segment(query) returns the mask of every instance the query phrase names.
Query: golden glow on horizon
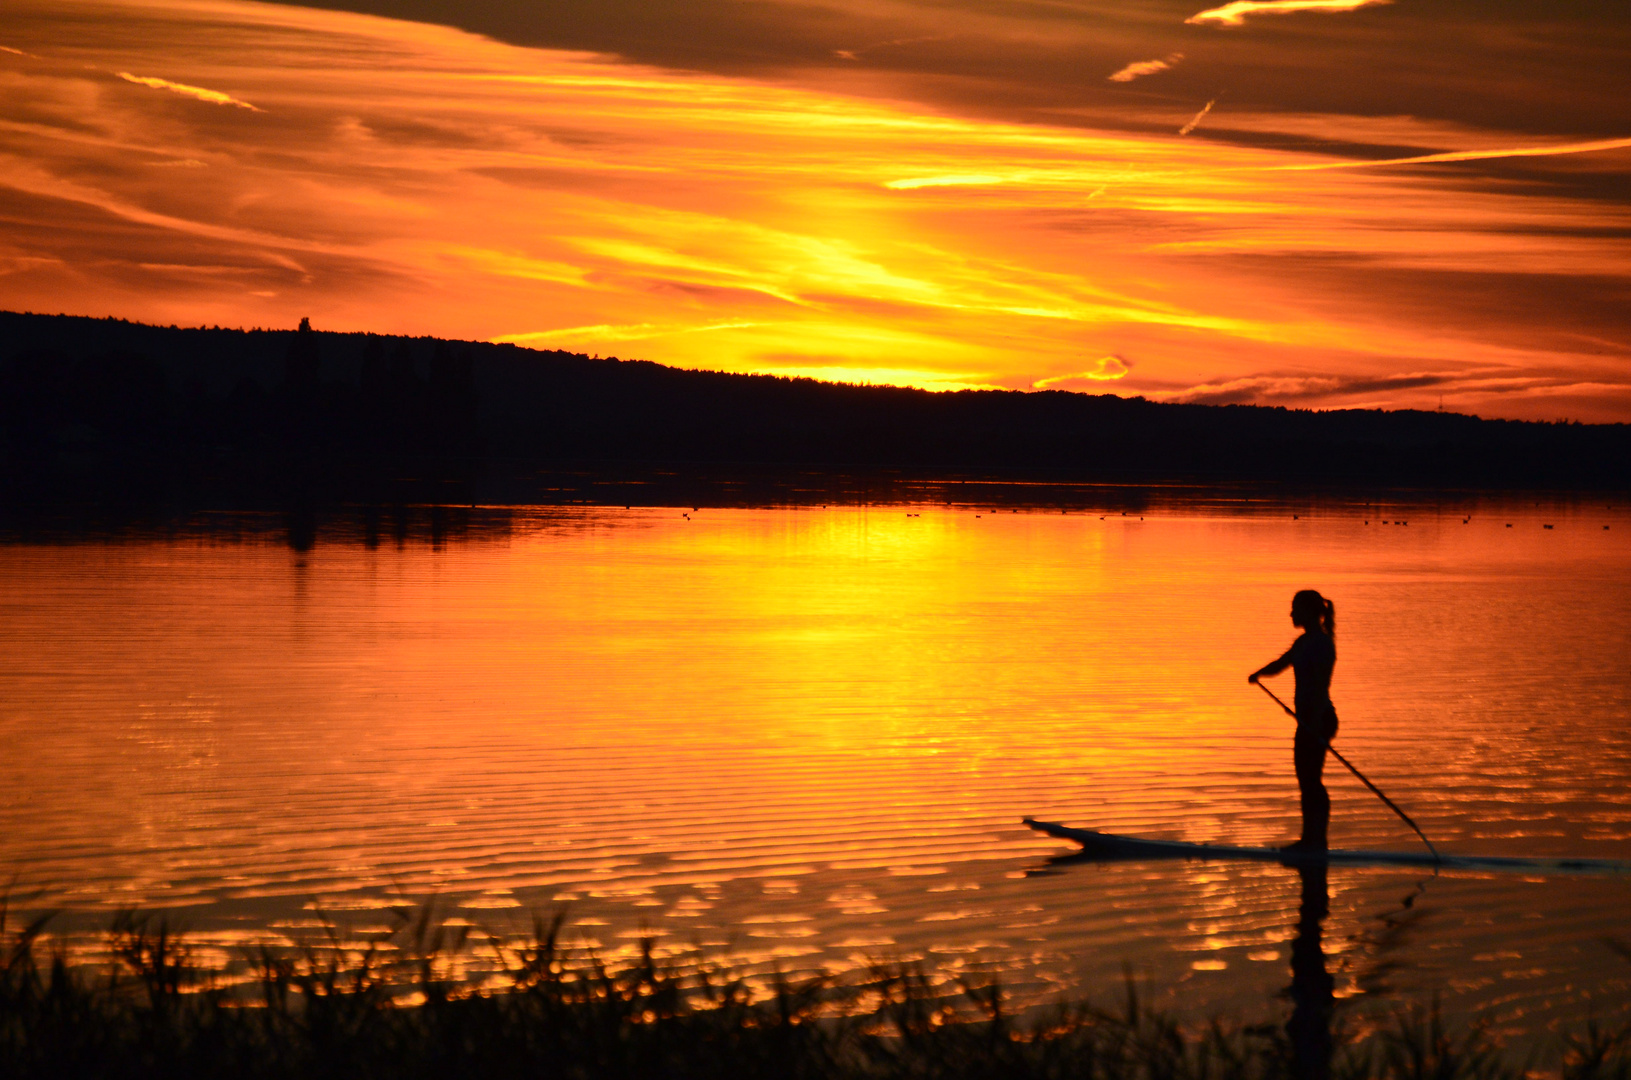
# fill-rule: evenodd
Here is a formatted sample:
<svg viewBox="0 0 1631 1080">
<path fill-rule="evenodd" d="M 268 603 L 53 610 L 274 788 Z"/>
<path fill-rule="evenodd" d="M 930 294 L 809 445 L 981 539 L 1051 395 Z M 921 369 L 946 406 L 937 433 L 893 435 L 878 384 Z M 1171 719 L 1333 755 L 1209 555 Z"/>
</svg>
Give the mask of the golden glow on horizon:
<svg viewBox="0 0 1631 1080">
<path fill-rule="evenodd" d="M 0 75 L 11 95 L 0 113 L 0 192 L 14 226 L 0 241 L 0 306 L 195 324 L 290 326 L 308 314 L 319 328 L 434 334 L 638 357 L 683 366 L 949 388 L 1068 386 L 1183 400 L 1256 400 L 1291 404 L 1448 406 L 1501 415 L 1631 415 L 1622 346 L 1515 305 L 1467 307 L 1453 294 L 1421 295 L 1408 274 L 1488 270 L 1593 280 L 1624 275 L 1626 212 L 1614 204 L 1470 183 L 1463 172 L 1380 167 L 1552 156 L 1581 176 L 1608 175 L 1631 139 L 1503 149 L 1491 134 L 1393 116 L 1354 120 L 1355 135 L 1380 145 L 1450 147 L 1437 153 L 1372 162 L 1156 134 L 1008 123 L 807 88 L 663 71 L 585 54 L 512 47 L 440 27 L 322 11 L 220 0 L 27 2 L 16 7 Z M 1232 129 L 1326 133 L 1347 118 L 1243 114 L 1223 108 Z"/>
</svg>

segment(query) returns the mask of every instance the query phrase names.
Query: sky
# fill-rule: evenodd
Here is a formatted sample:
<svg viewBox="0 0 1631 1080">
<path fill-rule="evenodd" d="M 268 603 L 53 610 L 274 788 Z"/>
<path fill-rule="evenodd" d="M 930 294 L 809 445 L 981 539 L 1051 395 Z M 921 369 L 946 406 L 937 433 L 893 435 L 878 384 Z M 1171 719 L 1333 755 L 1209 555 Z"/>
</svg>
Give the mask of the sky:
<svg viewBox="0 0 1631 1080">
<path fill-rule="evenodd" d="M 701 368 L 945 388 L 1065 389 L 1179 401 L 1319 408 L 1438 408 L 1498 417 L 1631 422 L 1631 19 L 1621 0 L 1234 0 L 782 0 L 343 0 L 326 7 L 230 0 L 8 0 L 0 15 L 0 307 L 190 325 L 314 327 L 500 341 Z"/>
</svg>

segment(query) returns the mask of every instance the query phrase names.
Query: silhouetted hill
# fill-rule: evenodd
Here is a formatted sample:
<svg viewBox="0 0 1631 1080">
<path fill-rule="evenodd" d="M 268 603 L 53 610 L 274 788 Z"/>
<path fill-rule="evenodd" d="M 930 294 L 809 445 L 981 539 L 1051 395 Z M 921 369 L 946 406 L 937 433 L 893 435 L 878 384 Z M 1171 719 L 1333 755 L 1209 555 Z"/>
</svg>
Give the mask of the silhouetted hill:
<svg viewBox="0 0 1631 1080">
<path fill-rule="evenodd" d="M 564 467 L 741 465 L 810 468 L 884 468 L 1085 481 L 1283 481 L 1301 484 L 1623 489 L 1631 486 L 1631 426 L 1517 422 L 1417 411 L 1304 411 L 1270 407 L 1181 405 L 1062 392 L 969 391 L 946 393 L 698 371 L 484 343 L 312 331 L 186 329 L 75 317 L 0 313 L 0 473 L 13 496 L 71 489 L 99 497 L 163 488 L 265 494 L 308 492 L 347 498 L 375 498 L 393 484 L 467 483 L 482 475 Z"/>
</svg>

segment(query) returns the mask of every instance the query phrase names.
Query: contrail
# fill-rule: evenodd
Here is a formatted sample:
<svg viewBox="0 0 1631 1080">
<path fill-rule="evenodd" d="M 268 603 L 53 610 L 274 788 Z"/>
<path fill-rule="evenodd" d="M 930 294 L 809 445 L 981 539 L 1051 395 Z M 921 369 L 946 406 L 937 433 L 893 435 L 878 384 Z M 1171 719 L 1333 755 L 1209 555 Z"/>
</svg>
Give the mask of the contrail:
<svg viewBox="0 0 1631 1080">
<path fill-rule="evenodd" d="M 1214 98 L 1208 101 L 1204 107 L 1186 124 L 1177 132 L 1181 136 L 1188 135 L 1200 124 L 1202 120 L 1211 110 L 1218 99 Z"/>
<path fill-rule="evenodd" d="M 1274 166 L 1268 167 L 1272 171 L 1307 171 L 1362 168 L 1383 166 L 1453 162 L 1522 157 L 1554 156 L 1631 148 L 1631 137 L 1617 138 L 1547 146 L 1447 152 L 1399 158 Z"/>
</svg>

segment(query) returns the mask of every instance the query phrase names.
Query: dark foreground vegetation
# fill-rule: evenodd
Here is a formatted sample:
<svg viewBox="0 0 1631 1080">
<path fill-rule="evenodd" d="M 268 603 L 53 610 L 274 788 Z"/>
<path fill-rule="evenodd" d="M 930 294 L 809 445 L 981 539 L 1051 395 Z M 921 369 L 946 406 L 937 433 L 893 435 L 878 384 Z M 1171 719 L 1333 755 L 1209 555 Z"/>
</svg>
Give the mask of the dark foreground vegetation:
<svg viewBox="0 0 1631 1080">
<path fill-rule="evenodd" d="M 156 498 L 471 501 L 539 501 L 538 470 L 627 468 L 894 469 L 924 473 L 1099 482 L 1289 482 L 1298 484 L 1623 490 L 1631 487 L 1631 426 L 1516 422 L 1416 411 L 1305 411 L 1266 407 L 1181 405 L 1054 391 L 944 393 L 672 369 L 653 364 L 479 343 L 318 332 L 170 328 L 74 317 L 0 313 L 0 494 L 27 499 L 59 495 L 137 501 Z"/>
<path fill-rule="evenodd" d="M 562 919 L 540 920 L 527 940 L 499 940 L 441 924 L 426 910 L 401 914 L 398 933 L 366 943 L 343 941 L 336 932 L 310 948 L 245 950 L 242 978 L 194 967 L 187 944 L 160 922 L 123 914 L 109 933 L 106 973 L 87 977 L 41 937 L 48 919 L 4 934 L 0 973 L 0 1076 L 21 1078 L 376 1077 L 747 1078 L 1100 1078 L 1371 1077 L 1402 1078 L 1518 1077 L 1538 1064 L 1567 1078 L 1631 1078 L 1631 1030 L 1610 1034 L 1594 1028 L 1561 1038 L 1545 1060 L 1510 1061 L 1477 1027 L 1449 1034 L 1434 1010 L 1399 1010 L 1324 1039 L 1317 1060 L 1290 1041 L 1281 1025 L 1236 1026 L 1214 1023 L 1195 1032 L 1140 1006 L 1130 979 L 1123 1003 L 1110 1010 L 1069 1003 L 1014 1019 L 997 984 L 937 987 L 911 966 L 878 966 L 857 981 L 776 979 L 760 996 L 722 966 L 665 964 L 644 948 L 638 961 L 617 970 L 561 943 Z M 459 973 L 459 957 L 480 951 L 499 972 L 476 987 Z"/>
</svg>

